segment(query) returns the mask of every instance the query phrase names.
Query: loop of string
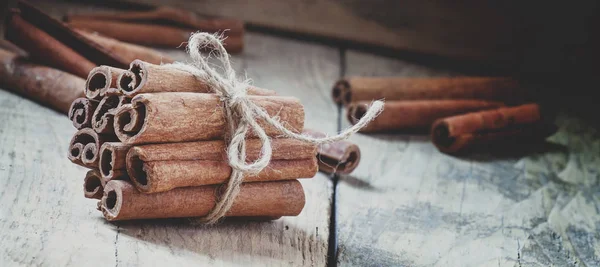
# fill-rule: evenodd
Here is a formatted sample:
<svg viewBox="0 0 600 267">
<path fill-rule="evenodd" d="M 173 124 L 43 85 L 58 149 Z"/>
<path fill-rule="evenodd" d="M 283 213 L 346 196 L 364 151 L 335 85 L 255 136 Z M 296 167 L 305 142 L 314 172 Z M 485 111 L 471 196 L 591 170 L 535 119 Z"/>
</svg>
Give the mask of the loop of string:
<svg viewBox="0 0 600 267">
<path fill-rule="evenodd" d="M 224 189 L 220 194 L 212 211 L 201 219 L 202 223 L 213 224 L 223 217 L 231 207 L 240 190 L 244 175 L 257 174 L 269 164 L 272 153 L 271 140 L 257 120 L 261 120 L 279 131 L 282 137 L 300 140 L 318 145 L 346 139 L 370 122 L 383 110 L 383 101 L 374 101 L 364 116 L 354 125 L 348 128 L 337 135 L 320 138 L 316 138 L 296 133 L 283 126 L 276 118 L 272 118 L 265 110 L 255 104 L 247 97 L 246 92 L 250 85 L 249 80 L 238 80 L 235 70 L 231 66 L 230 57 L 223 45 L 221 36 L 200 32 L 191 35 L 186 49 L 192 60 L 189 64 L 177 62 L 167 66 L 189 72 L 208 85 L 219 97 L 224 106 L 225 115 L 229 134 L 227 152 L 228 162 L 233 171 Z M 253 162 L 246 162 L 246 136 L 249 131 L 253 132 L 262 143 L 260 157 Z M 208 63 L 206 57 L 199 51 L 209 49 L 210 55 L 214 55 L 222 67 L 222 73 Z"/>
</svg>

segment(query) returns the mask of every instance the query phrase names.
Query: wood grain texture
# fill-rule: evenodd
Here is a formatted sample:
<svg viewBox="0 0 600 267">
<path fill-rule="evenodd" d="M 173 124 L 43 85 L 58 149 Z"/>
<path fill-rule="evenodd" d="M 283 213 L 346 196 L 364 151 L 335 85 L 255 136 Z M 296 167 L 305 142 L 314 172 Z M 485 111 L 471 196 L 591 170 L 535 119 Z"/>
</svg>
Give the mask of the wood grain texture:
<svg viewBox="0 0 600 267">
<path fill-rule="evenodd" d="M 600 205 L 598 189 L 600 144 L 599 133 L 576 119 L 562 116 L 557 120 L 560 131 L 535 153 L 520 153 L 515 151 L 514 155 L 475 155 L 468 158 L 456 158 L 438 152 L 426 135 L 356 135 L 351 139 L 361 147 L 364 159 L 353 174 L 341 177 L 337 188 L 338 234 L 338 263 L 342 266 L 547 266 L 594 266 L 598 264 L 600 242 L 597 223 Z M 396 60 L 391 60 L 348 50 L 346 75 L 446 76 L 454 74 L 441 70 L 431 70 Z"/>
<path fill-rule="evenodd" d="M 86 170 L 70 163 L 66 158 L 68 142 L 75 130 L 66 117 L 7 92 L 0 90 L 0 163 L 0 236 L 3 241 L 0 245 L 0 262 L 15 265 L 77 266 L 81 264 L 103 266 L 107 265 L 124 266 L 196 266 L 200 265 L 215 266 L 324 266 L 327 258 L 332 189 L 330 178 L 320 173 L 314 178 L 301 181 L 306 193 L 306 205 L 299 217 L 286 217 L 270 222 L 249 222 L 230 219 L 214 227 L 194 226 L 179 220 L 161 220 L 106 223 L 96 208 L 96 202 L 83 198 L 82 185 Z M 306 127 L 332 133 L 336 130 L 336 108 L 329 100 L 329 85 L 339 78 L 339 54 L 337 49 L 249 33 L 246 37 L 246 50 L 242 56 L 233 57 L 236 70 L 247 69 L 255 85 L 276 90 L 279 94 L 297 96 L 306 107 Z M 87 7 L 61 9 L 51 4 L 46 10 L 58 17 L 63 12 L 73 12 Z M 177 60 L 187 60 L 187 56 L 181 51 L 160 50 Z M 36 2 L 37 6 L 45 8 L 45 4 Z"/>
</svg>

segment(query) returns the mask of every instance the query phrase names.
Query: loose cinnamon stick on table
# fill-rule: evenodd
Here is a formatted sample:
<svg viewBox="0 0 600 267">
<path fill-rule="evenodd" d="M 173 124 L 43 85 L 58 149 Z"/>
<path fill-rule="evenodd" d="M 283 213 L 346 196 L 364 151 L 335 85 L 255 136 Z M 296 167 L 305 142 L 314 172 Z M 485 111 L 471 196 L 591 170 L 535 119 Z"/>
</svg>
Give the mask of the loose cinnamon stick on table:
<svg viewBox="0 0 600 267">
<path fill-rule="evenodd" d="M 127 154 L 127 170 L 132 181 L 138 190 L 145 193 L 151 193 L 167 191 L 179 187 L 198 186 L 225 183 L 230 176 L 232 170 L 228 163 L 226 154 L 227 146 L 225 142 L 220 140 L 210 141 L 147 145 L 133 147 Z M 272 140 L 273 153 L 269 165 L 262 171 L 256 175 L 249 175 L 244 178 L 244 182 L 287 180 L 301 178 L 312 178 L 318 170 L 315 145 L 293 139 L 277 138 Z M 246 151 L 248 161 L 253 161 L 258 158 L 262 148 L 259 139 L 248 139 Z"/>
<path fill-rule="evenodd" d="M 209 87 L 207 83 L 200 80 L 190 73 L 167 66 L 153 64 L 139 60 L 131 62 L 129 71 L 124 73 L 118 78 L 117 85 L 124 95 L 131 97 L 143 93 L 170 92 L 187 92 L 212 93 L 213 89 Z M 248 88 L 248 94 L 253 95 L 276 95 L 275 91 L 254 87 Z"/>
<path fill-rule="evenodd" d="M 68 15 L 64 17 L 64 21 L 90 20 L 88 19 L 101 20 L 123 21 L 136 22 L 152 22 L 160 24 L 170 24 L 192 29 L 195 31 L 216 32 L 227 30 L 228 35 L 236 35 L 243 34 L 244 30 L 244 26 L 241 20 L 221 18 L 202 18 L 191 12 L 185 10 L 177 9 L 170 7 L 162 6 L 148 11 L 141 11 L 114 13 L 90 13 L 78 15 Z"/>
<path fill-rule="evenodd" d="M 130 99 L 125 96 L 119 95 L 106 95 L 100 102 L 91 117 L 91 126 L 97 133 L 106 134 L 114 134 L 114 115 L 119 107 L 130 102 Z"/>
<path fill-rule="evenodd" d="M 97 106 L 98 106 L 98 102 L 85 98 L 79 98 L 72 102 L 68 115 L 69 119 L 73 121 L 73 126 L 78 129 L 87 128 L 91 127 L 92 123 L 92 117 Z"/>
<path fill-rule="evenodd" d="M 225 134 L 226 124 L 224 107 L 218 96 L 214 94 L 190 93 L 158 93 L 154 94 L 141 94 L 134 97 L 130 104 L 123 105 L 115 114 L 114 127 L 117 136 L 124 144 L 131 144 L 160 143 L 223 139 Z M 271 116 L 278 116 L 281 123 L 290 130 L 297 133 L 303 130 L 304 122 L 304 108 L 297 98 L 290 97 L 268 96 L 248 96 L 249 99 L 262 108 Z M 258 119 L 259 124 L 269 136 L 275 136 L 281 133 L 278 130 Z"/>
<path fill-rule="evenodd" d="M 107 94 L 112 89 L 117 87 L 117 81 L 119 76 L 127 70 L 103 65 L 101 66 L 95 67 L 88 73 L 84 91 L 86 96 L 90 99 L 99 100 Z M 115 94 L 119 92 L 115 90 L 111 91 Z"/>
<path fill-rule="evenodd" d="M 85 84 L 85 80 L 65 72 L 52 68 L 31 63 L 25 59 L 7 51 L 0 49 L 0 84 L 6 89 L 14 92 L 58 111 L 64 114 L 68 114 L 72 103 L 78 98 L 83 97 L 83 88 Z"/>
<path fill-rule="evenodd" d="M 126 169 L 126 156 L 128 151 L 130 150 L 131 146 L 125 145 L 119 142 L 105 142 L 100 149 L 99 167 L 103 182 L 107 182 L 111 180 L 128 180 L 128 177 Z"/>
<path fill-rule="evenodd" d="M 83 184 L 84 191 L 84 195 L 86 198 L 97 199 L 102 199 L 103 193 L 103 183 L 102 183 L 100 174 L 97 170 L 93 169 L 88 171 L 84 180 L 84 186 Z"/>
<path fill-rule="evenodd" d="M 22 18 L 19 13 L 12 12 L 7 25 L 7 38 L 14 43 L 28 52 L 31 57 L 46 65 L 58 68 L 83 78 L 87 77 L 87 74 L 97 65 L 87 59 L 71 48 L 62 43 L 47 33 L 34 26 Z"/>
<path fill-rule="evenodd" d="M 435 120 L 446 117 L 471 112 L 497 108 L 504 105 L 500 102 L 496 102 L 477 100 L 421 100 L 419 101 L 385 101 L 383 112 L 366 126 L 359 131 L 364 132 L 393 131 L 412 129 L 428 129 Z M 347 118 L 354 125 L 363 117 L 367 110 L 370 102 L 356 102 L 347 106 Z"/>
<path fill-rule="evenodd" d="M 359 147 L 355 144 L 348 141 L 340 141 L 319 146 L 318 151 L 317 158 L 319 166 L 319 171 L 329 174 L 339 173 L 340 174 L 349 174 L 357 167 L 360 161 L 361 155 Z M 302 133 L 317 138 L 321 138 L 326 137 L 326 134 L 313 130 L 305 129 Z"/>
<path fill-rule="evenodd" d="M 143 194 L 136 190 L 134 186 L 125 181 L 113 180 L 106 184 L 102 201 L 102 210 L 105 218 L 110 221 L 138 219 L 167 218 L 198 217 L 207 215 L 215 204 L 218 191 L 221 187 L 217 185 L 209 186 L 179 188 L 169 191 L 152 194 Z M 302 186 L 297 180 L 286 181 L 243 183 L 239 193 L 226 216 L 253 217 L 266 216 L 264 217 L 297 216 L 302 210 L 305 203 L 305 198 Z"/>
<path fill-rule="evenodd" d="M 70 142 L 69 147 L 68 159 L 75 163 L 88 168 L 97 168 L 99 158 L 98 153 L 101 145 L 105 142 L 116 141 L 114 136 L 108 135 L 100 135 L 90 128 L 85 128 L 76 132 Z"/>
<path fill-rule="evenodd" d="M 535 104 L 528 104 L 516 107 L 503 108 L 472 113 L 441 119 L 437 121 L 433 124 L 431 133 L 433 142 L 440 151 L 447 153 L 457 153 L 471 148 L 509 139 L 516 140 L 542 140 L 554 133 L 556 131 L 556 127 L 544 121 L 539 105 Z"/>
<path fill-rule="evenodd" d="M 83 30 L 74 29 L 80 34 L 104 47 L 108 50 L 124 59 L 125 60 L 130 62 L 139 59 L 155 64 L 168 63 L 172 63 L 174 60 L 166 55 L 147 47 L 124 42 L 98 34 L 98 33 L 87 32 Z"/>
<path fill-rule="evenodd" d="M 495 101 L 510 103 L 516 103 L 521 102 L 526 99 L 526 91 L 519 87 L 519 83 L 514 79 L 507 77 L 455 77 L 433 78 L 404 78 L 382 77 L 352 77 L 339 80 L 332 89 L 332 96 L 335 102 L 346 105 L 353 102 L 364 101 L 370 101 L 379 99 L 392 100 L 428 100 L 451 99 L 475 99 Z"/>
</svg>

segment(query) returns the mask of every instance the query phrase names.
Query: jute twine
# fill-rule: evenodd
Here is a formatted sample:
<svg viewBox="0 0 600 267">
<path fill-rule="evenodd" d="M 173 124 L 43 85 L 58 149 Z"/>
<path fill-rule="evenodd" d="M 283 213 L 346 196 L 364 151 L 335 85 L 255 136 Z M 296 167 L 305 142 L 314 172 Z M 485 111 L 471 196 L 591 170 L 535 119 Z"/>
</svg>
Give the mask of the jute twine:
<svg viewBox="0 0 600 267">
<path fill-rule="evenodd" d="M 266 111 L 249 100 L 246 94 L 251 82 L 247 79 L 238 81 L 235 70 L 231 67 L 230 57 L 223 45 L 222 36 L 201 32 L 191 35 L 186 49 L 192 60 L 190 63 L 176 62 L 168 66 L 189 72 L 208 85 L 217 94 L 224 105 L 225 115 L 229 130 L 227 154 L 229 164 L 232 168 L 232 172 L 213 209 L 205 216 L 200 218 L 200 222 L 207 224 L 213 224 L 223 217 L 231 207 L 238 194 L 245 175 L 257 174 L 269 164 L 272 153 L 271 140 L 256 120 L 260 120 L 272 126 L 281 132 L 281 137 L 291 138 L 319 145 L 346 139 L 373 120 L 383 109 L 383 101 L 374 101 L 364 116 L 355 124 L 337 135 L 323 138 L 316 138 L 292 132 L 283 126 L 276 117 L 269 116 Z M 260 140 L 262 144 L 260 157 L 252 163 L 246 163 L 246 135 L 250 129 Z M 202 54 L 200 50 L 211 51 L 209 56 L 215 56 L 222 68 L 220 73 L 216 67 L 211 67 Z"/>
</svg>

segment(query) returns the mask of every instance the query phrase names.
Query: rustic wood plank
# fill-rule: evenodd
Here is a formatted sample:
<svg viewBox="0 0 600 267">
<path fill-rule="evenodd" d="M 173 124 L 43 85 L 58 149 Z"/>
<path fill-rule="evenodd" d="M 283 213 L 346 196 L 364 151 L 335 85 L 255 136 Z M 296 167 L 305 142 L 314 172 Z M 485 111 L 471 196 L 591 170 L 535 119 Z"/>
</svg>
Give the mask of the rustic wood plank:
<svg viewBox="0 0 600 267">
<path fill-rule="evenodd" d="M 63 266 L 86 262 L 113 262 L 115 253 L 114 243 L 115 235 L 109 224 L 100 219 L 95 208 L 96 202 L 83 198 L 82 185 L 86 170 L 71 163 L 65 156 L 70 137 L 76 131 L 65 116 L 6 91 L 0 90 L 0 157 L 0 238 L 3 240 L 0 245 L 0 262 L 9 265 L 44 265 Z"/>
<path fill-rule="evenodd" d="M 66 147 L 75 130 L 65 117 L 5 91 L 0 91 L 0 144 L 0 224 L 2 243 L 0 247 L 0 261 L 14 265 L 57 265 L 61 266 L 96 265 L 174 265 L 195 266 L 199 265 L 302 266 L 324 266 L 327 258 L 332 189 L 331 181 L 326 175 L 318 174 L 312 179 L 302 180 L 306 195 L 306 204 L 300 216 L 283 218 L 272 222 L 252 222 L 228 220 L 214 227 L 194 226 L 182 220 L 157 220 L 107 223 L 95 209 L 97 202 L 83 198 L 82 185 L 85 169 L 70 163 L 66 158 Z M 336 131 L 337 109 L 329 100 L 329 86 L 339 75 L 339 53 L 337 49 L 257 34 L 247 34 L 246 49 L 243 55 L 234 57 L 234 66 L 248 70 L 248 76 L 254 80 L 255 85 L 276 90 L 279 94 L 298 96 L 305 105 L 307 127 L 331 133 Z M 63 10 L 59 4 L 35 3 L 58 17 L 64 11 L 80 10 L 81 6 Z M 163 50 L 178 60 L 187 60 L 183 52 Z"/>
<path fill-rule="evenodd" d="M 552 137 L 544 151 L 527 155 L 516 154 L 500 158 L 487 155 L 479 155 L 468 158 L 457 158 L 439 153 L 426 135 L 389 134 L 357 135 L 351 139 L 360 145 L 364 160 L 353 174 L 341 177 L 337 188 L 338 254 L 337 260 L 340 265 L 361 266 L 365 265 L 386 266 L 528 266 L 590 266 L 597 265 L 599 252 L 589 247 L 599 248 L 597 222 L 599 214 L 598 175 L 600 142 L 598 132 L 578 120 L 561 116 L 558 121 L 561 127 L 559 133 Z M 433 70 L 396 60 L 392 60 L 348 50 L 346 75 L 399 76 L 423 76 L 454 75 L 444 70 Z"/>
</svg>

